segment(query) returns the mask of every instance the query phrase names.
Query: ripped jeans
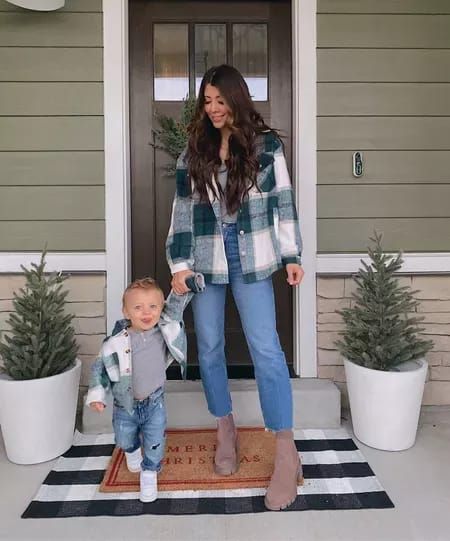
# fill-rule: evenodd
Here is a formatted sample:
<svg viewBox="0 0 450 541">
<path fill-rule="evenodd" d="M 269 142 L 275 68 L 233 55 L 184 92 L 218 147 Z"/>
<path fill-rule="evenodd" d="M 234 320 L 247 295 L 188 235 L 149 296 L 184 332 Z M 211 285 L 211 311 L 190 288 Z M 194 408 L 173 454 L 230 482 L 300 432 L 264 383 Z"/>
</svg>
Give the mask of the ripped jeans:
<svg viewBox="0 0 450 541">
<path fill-rule="evenodd" d="M 132 452 L 142 445 L 143 447 L 143 460 L 141 466 L 142 470 L 160 471 L 165 448 L 166 411 L 164 401 L 164 389 L 161 387 L 144 400 L 135 400 L 133 412 L 131 415 L 123 408 L 114 403 L 113 416 L 113 426 L 115 435 L 116 445 L 121 448 L 124 452 Z"/>
</svg>

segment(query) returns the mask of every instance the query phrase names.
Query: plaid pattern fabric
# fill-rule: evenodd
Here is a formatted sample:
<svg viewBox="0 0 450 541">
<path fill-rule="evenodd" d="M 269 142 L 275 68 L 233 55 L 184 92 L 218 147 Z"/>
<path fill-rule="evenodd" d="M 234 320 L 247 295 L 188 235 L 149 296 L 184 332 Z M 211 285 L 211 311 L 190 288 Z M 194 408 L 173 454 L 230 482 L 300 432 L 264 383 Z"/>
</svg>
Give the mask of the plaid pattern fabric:
<svg viewBox="0 0 450 541">
<path fill-rule="evenodd" d="M 301 263 L 302 242 L 292 188 L 281 141 L 273 132 L 267 132 L 257 137 L 256 143 L 259 168 L 257 179 L 259 190 L 255 187 L 251 189 L 238 210 L 237 223 L 241 264 L 245 282 L 252 282 L 266 278 L 278 269 L 289 263 Z M 209 202 L 202 202 L 192 188 L 192 184 L 188 174 L 186 152 L 183 152 L 177 162 L 176 179 L 176 190 L 172 211 L 172 217 L 166 244 L 167 258 L 172 274 L 179 271 L 189 269 L 201 272 L 208 283 L 228 283 L 228 270 L 221 228 L 221 216 L 220 201 L 214 197 L 212 190 L 208 190 Z"/>
<path fill-rule="evenodd" d="M 133 410 L 133 403 L 134 397 L 130 391 L 132 386 L 132 354 L 130 338 L 127 329 L 130 324 L 129 320 L 123 319 L 116 322 L 112 335 L 104 340 L 100 353 L 91 368 L 88 392 L 86 398 L 87 405 L 93 402 L 106 402 L 106 393 L 111 390 L 115 400 L 131 414 Z M 182 376 L 186 380 L 187 337 L 182 323 L 183 312 L 195 293 L 189 292 L 182 295 L 178 295 L 171 291 L 166 300 L 158 325 L 166 345 L 166 366 L 169 366 L 175 359 L 180 365 Z M 203 282 L 203 277 L 199 280 Z"/>
<path fill-rule="evenodd" d="M 151 503 L 141 503 L 138 492 L 102 493 L 98 490 L 114 448 L 114 438 L 113 434 L 99 435 L 86 435 L 76 432 L 73 446 L 60 458 L 44 481 L 37 494 L 23 514 L 22 518 L 46 518 L 84 516 L 127 516 L 148 514 L 155 515 L 220 514 L 257 513 L 266 511 L 263 501 L 265 492 L 264 488 L 245 489 L 197 490 L 159 492 L 158 499 Z M 303 463 L 304 485 L 298 487 L 298 497 L 286 511 L 345 509 L 393 508 L 393 504 L 363 456 L 345 430 L 306 430 L 294 430 L 296 445 Z"/>
</svg>

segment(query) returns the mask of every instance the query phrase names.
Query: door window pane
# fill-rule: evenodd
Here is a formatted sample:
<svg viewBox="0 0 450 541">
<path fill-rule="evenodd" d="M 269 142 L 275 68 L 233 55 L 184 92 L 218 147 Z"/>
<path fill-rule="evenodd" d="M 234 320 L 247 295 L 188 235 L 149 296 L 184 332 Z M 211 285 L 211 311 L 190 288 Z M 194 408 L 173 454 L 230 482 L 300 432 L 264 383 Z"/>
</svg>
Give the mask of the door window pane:
<svg viewBox="0 0 450 541">
<path fill-rule="evenodd" d="M 267 101 L 268 97 L 268 89 L 267 24 L 233 24 L 233 37 L 232 41 L 233 53 L 233 58 L 232 63 L 242 74 L 246 81 L 253 99 L 257 101 Z"/>
<path fill-rule="evenodd" d="M 188 28 L 188 24 L 163 24 L 159 23 L 154 25 L 154 99 L 161 101 L 179 101 L 186 97 L 189 93 Z"/>
<path fill-rule="evenodd" d="M 226 63 L 226 24 L 195 24 L 195 86 L 197 95 L 204 73 L 211 67 Z"/>
</svg>

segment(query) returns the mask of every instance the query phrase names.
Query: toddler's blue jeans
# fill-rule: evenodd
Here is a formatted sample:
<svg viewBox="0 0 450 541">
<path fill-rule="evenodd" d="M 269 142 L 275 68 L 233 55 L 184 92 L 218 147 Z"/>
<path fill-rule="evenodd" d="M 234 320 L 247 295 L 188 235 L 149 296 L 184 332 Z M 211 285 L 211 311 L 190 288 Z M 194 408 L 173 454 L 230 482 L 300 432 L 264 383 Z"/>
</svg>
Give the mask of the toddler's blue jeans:
<svg viewBox="0 0 450 541">
<path fill-rule="evenodd" d="M 126 452 L 133 452 L 141 446 L 141 437 L 143 448 L 143 461 L 140 467 L 144 470 L 160 471 L 165 448 L 166 411 L 164 401 L 164 390 L 161 386 L 147 398 L 143 400 L 135 400 L 132 416 L 123 408 L 115 404 L 113 410 L 113 425 L 116 441 L 116 445 Z"/>
</svg>

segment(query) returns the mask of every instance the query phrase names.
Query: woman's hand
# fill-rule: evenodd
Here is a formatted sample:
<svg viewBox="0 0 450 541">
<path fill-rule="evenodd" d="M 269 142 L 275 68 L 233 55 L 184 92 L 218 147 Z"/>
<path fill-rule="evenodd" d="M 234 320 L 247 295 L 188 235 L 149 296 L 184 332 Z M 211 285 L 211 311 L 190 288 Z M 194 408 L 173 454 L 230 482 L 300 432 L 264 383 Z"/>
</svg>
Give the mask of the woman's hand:
<svg viewBox="0 0 450 541">
<path fill-rule="evenodd" d="M 288 263 L 286 266 L 287 277 L 287 281 L 291 286 L 295 286 L 300 284 L 302 280 L 304 275 L 304 271 L 301 265 L 294 263 Z"/>
<path fill-rule="evenodd" d="M 194 274 L 193 271 L 188 269 L 188 270 L 179 271 L 172 276 L 171 286 L 174 292 L 179 295 L 186 293 L 190 291 L 188 287 L 187 287 L 185 283 L 185 279 L 190 275 Z"/>
</svg>

